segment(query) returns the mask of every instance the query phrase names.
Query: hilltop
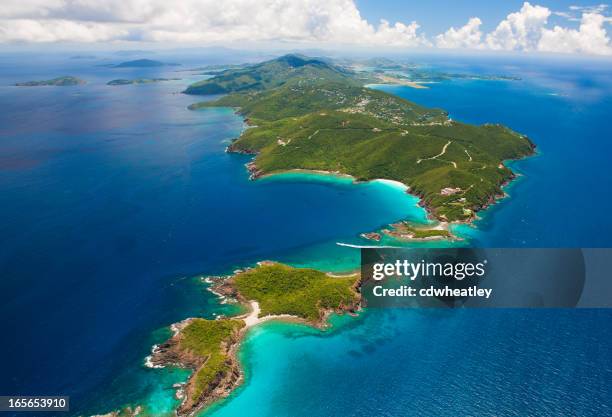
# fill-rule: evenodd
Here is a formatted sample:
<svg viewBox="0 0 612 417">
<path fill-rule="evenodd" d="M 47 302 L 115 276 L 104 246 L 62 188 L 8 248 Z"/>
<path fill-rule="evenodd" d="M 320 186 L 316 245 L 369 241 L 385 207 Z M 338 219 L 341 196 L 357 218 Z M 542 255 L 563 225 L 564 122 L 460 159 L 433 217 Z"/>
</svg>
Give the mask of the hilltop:
<svg viewBox="0 0 612 417">
<path fill-rule="evenodd" d="M 246 67 L 228 69 L 219 73 L 212 78 L 195 83 L 189 86 L 183 93 L 198 95 L 221 94 L 237 92 L 260 91 L 278 87 L 292 80 L 301 79 L 315 80 L 320 79 L 349 83 L 353 82 L 352 72 L 318 58 L 311 58 L 292 54 Z"/>
</svg>

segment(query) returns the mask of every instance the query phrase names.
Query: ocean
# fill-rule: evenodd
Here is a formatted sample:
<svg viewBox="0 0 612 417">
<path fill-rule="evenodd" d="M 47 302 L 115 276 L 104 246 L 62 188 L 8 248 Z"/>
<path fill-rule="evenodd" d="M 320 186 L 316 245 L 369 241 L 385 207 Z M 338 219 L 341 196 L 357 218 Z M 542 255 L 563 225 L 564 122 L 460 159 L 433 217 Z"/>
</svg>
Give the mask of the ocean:
<svg viewBox="0 0 612 417">
<path fill-rule="evenodd" d="M 198 98 L 178 94 L 188 83 L 201 77 L 183 69 L 210 62 L 189 58 L 180 67 L 118 69 L 99 66 L 107 60 L 14 54 L 0 59 L 0 233 L 0 318 L 6 336 L 0 346 L 0 394 L 71 395 L 71 415 L 100 413 L 142 403 L 150 415 L 170 414 L 177 403 L 172 385 L 187 378 L 188 371 L 143 367 L 152 345 L 168 338 L 168 325 L 190 316 L 211 317 L 232 312 L 205 289 L 201 276 L 230 273 L 233 269 L 267 259 L 338 272 L 358 267 L 358 249 L 336 244 L 369 244 L 357 236 L 397 220 L 427 221 L 415 198 L 385 183 L 354 184 L 348 179 L 305 174 L 292 174 L 250 182 L 244 166 L 249 157 L 224 153 L 225 145 L 245 127 L 231 109 L 186 110 Z M 333 329 L 323 333 L 303 326 L 271 322 L 251 330 L 240 352 L 247 382 L 229 398 L 203 413 L 210 416 L 391 415 L 609 415 L 608 388 L 612 382 L 611 312 L 604 310 L 508 310 L 424 312 L 402 311 L 369 311 L 357 318 L 335 317 Z M 522 176 L 507 188 L 509 197 L 486 211 L 475 225 L 456 228 L 469 246 L 610 247 L 612 220 L 605 214 L 611 198 L 609 116 L 612 106 L 610 62 L 558 60 L 422 57 L 431 68 L 448 71 L 521 76 L 521 81 L 456 79 L 430 85 L 428 89 L 377 87 L 424 105 L 447 109 L 453 119 L 472 123 L 499 122 L 529 136 L 538 146 L 538 155 L 511 164 Z M 85 86 L 20 88 L 11 86 L 14 82 L 57 77 L 71 74 L 89 81 Z M 134 86 L 106 86 L 111 79 L 137 77 L 182 78 L 176 81 Z"/>
</svg>

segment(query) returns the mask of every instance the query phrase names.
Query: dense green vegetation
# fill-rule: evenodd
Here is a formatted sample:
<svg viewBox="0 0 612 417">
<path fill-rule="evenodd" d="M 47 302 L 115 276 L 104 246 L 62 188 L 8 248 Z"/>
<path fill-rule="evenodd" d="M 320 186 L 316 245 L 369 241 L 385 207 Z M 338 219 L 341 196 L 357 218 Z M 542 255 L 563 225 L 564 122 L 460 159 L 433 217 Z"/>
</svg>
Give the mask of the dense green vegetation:
<svg viewBox="0 0 612 417">
<path fill-rule="evenodd" d="M 258 154 L 252 169 L 253 176 L 295 169 L 324 170 L 349 174 L 360 180 L 383 178 L 399 181 L 409 186 L 412 193 L 419 195 L 432 214 L 443 221 L 468 220 L 500 194 L 502 185 L 513 177 L 513 172 L 502 164 L 504 160 L 520 158 L 533 153 L 533 146 L 527 138 L 501 125 L 474 126 L 449 120 L 444 111 L 426 108 L 392 95 L 363 87 L 355 78 L 321 61 L 324 70 L 306 63 L 302 67 L 311 67 L 308 76 L 301 75 L 270 80 L 244 92 L 231 94 L 214 101 L 191 105 L 192 109 L 214 106 L 238 107 L 253 127 L 248 129 L 229 147 L 230 151 Z M 254 72 L 256 68 L 280 65 L 287 57 L 229 72 L 205 81 L 211 85 L 227 81 L 228 76 L 234 83 L 240 71 Z M 229 91 L 243 90 L 233 87 Z"/>
<path fill-rule="evenodd" d="M 190 397 L 196 404 L 204 392 L 221 376 L 229 370 L 227 347 L 237 336 L 237 332 L 244 326 L 244 321 L 231 319 L 217 320 L 194 319 L 181 331 L 180 344 L 181 351 L 194 355 L 205 361 L 203 365 L 198 369 L 193 377 L 193 390 Z"/>
<path fill-rule="evenodd" d="M 241 296 L 248 300 L 254 300 L 259 303 L 261 310 L 261 315 L 288 314 L 297 316 L 312 321 L 319 321 L 323 310 L 337 309 L 355 306 L 359 299 L 353 288 L 358 278 L 357 275 L 342 277 L 331 277 L 322 272 L 311 269 L 301 269 L 279 264 L 265 264 L 238 274 L 233 279 L 234 284 Z"/>
<path fill-rule="evenodd" d="M 63 77 L 58 77 L 50 80 L 32 81 L 17 83 L 14 85 L 19 86 L 69 86 L 85 84 L 85 81 L 76 77 L 70 76 L 61 76 Z"/>
<path fill-rule="evenodd" d="M 351 83 L 346 83 L 321 79 L 297 79 L 288 82 L 281 87 L 269 90 L 239 94 L 233 94 L 225 96 L 216 101 L 192 104 L 191 109 L 214 106 L 223 106 L 240 108 L 242 114 L 249 118 L 252 124 L 258 125 L 293 117 L 335 110 L 340 110 L 349 115 L 354 114 L 369 116 L 394 125 L 413 123 L 422 123 L 443 122 L 447 120 L 446 113 L 438 109 L 429 109 L 383 92 L 370 89 Z M 381 128 L 390 126 L 379 124 Z M 347 129 L 355 126 L 346 125 Z"/>
</svg>

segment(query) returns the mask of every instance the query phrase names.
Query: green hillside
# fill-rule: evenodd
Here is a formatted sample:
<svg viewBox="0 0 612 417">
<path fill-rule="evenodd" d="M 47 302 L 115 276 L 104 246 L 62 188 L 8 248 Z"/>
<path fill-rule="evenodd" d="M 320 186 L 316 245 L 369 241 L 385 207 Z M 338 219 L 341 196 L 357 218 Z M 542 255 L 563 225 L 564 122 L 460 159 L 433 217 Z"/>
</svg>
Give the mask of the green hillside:
<svg viewBox="0 0 612 417">
<path fill-rule="evenodd" d="M 225 96 L 216 101 L 192 104 L 191 109 L 213 106 L 223 106 L 240 108 L 242 113 L 254 123 L 274 121 L 289 117 L 301 116 L 324 110 L 342 110 L 349 113 L 370 115 L 376 118 L 395 124 L 404 124 L 418 122 L 443 122 L 447 120 L 446 113 L 438 109 L 429 109 L 389 94 L 360 86 L 353 82 L 337 82 L 319 78 L 299 78 L 290 81 L 278 88 L 241 94 L 233 94 Z"/>
<path fill-rule="evenodd" d="M 243 68 L 228 69 L 213 77 L 190 85 L 184 92 L 188 94 L 205 95 L 264 90 L 280 86 L 291 80 L 298 79 L 320 80 L 349 82 L 353 82 L 350 72 L 319 59 L 309 58 L 298 55 L 287 55 L 279 58 Z"/>
<path fill-rule="evenodd" d="M 477 212 L 502 193 L 501 186 L 515 176 L 511 170 L 503 165 L 504 160 L 521 158 L 533 153 L 533 145 L 526 137 L 500 125 L 475 126 L 449 120 L 445 112 L 437 109 L 429 109 L 392 95 L 360 86 L 356 80 L 346 76 L 347 80 L 329 80 L 325 77 L 294 78 L 275 88 L 231 94 L 214 101 L 191 105 L 192 109 L 214 106 L 237 107 L 252 126 L 230 145 L 229 151 L 258 154 L 250 168 L 253 177 L 294 169 L 322 170 L 349 174 L 360 180 L 383 178 L 399 181 L 409 186 L 412 193 L 419 195 L 430 212 L 439 219 L 451 221 L 472 219 Z"/>
</svg>

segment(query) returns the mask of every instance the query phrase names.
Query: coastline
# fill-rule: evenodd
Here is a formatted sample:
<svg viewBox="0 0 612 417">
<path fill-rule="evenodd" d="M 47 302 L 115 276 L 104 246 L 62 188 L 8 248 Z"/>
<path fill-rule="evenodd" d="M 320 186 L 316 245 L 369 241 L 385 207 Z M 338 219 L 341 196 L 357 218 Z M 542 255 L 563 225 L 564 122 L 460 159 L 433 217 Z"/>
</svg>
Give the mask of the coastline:
<svg viewBox="0 0 612 417">
<path fill-rule="evenodd" d="M 381 178 L 361 182 L 351 175 L 335 171 L 300 169 L 291 169 L 257 175 L 252 180 L 269 179 L 289 174 L 300 174 L 349 180 L 354 184 L 369 183 L 377 182 L 400 190 L 418 199 L 417 206 L 425 210 L 427 218 L 430 223 L 425 225 L 417 225 L 422 230 L 444 230 L 449 232 L 449 236 L 418 238 L 391 238 L 399 242 L 423 242 L 440 241 L 453 242 L 462 241 L 470 238 L 457 233 L 453 226 L 467 226 L 476 227 L 475 224 L 485 216 L 487 211 L 511 195 L 505 190 L 524 177 L 524 173 L 513 171 L 513 175 L 500 185 L 501 192 L 490 197 L 486 204 L 474 212 L 471 218 L 461 221 L 447 221 L 435 218 L 432 214 L 432 209 L 425 203 L 422 195 L 412 193 L 410 187 L 399 181 Z M 539 153 L 534 145 L 533 153 L 522 158 L 505 160 L 501 163 L 505 166 L 519 162 L 527 158 L 536 157 Z M 370 235 L 384 235 L 384 227 L 376 231 L 360 233 L 360 237 L 377 242 L 381 239 L 366 237 Z M 380 247 L 380 245 L 357 245 L 338 243 L 339 245 L 351 247 Z M 254 160 L 245 165 L 249 171 L 253 168 Z M 395 224 L 389 224 L 392 228 Z"/>
<path fill-rule="evenodd" d="M 194 317 L 183 320 L 170 326 L 174 336 L 164 343 L 154 345 L 149 356 L 145 360 L 145 366 L 152 368 L 163 368 L 167 366 L 190 369 L 194 371 L 185 383 L 175 384 L 175 398 L 182 401 L 175 413 L 180 416 L 194 415 L 228 396 L 244 382 L 244 371 L 238 353 L 249 330 L 263 323 L 274 321 L 299 324 L 322 330 L 330 327 L 329 319 L 332 313 L 356 315 L 361 308 L 361 299 L 357 288 L 359 284 L 359 271 L 346 274 L 338 274 L 324 273 L 326 277 L 333 279 L 348 278 L 355 298 L 353 303 L 339 305 L 332 308 L 318 305 L 319 315 L 318 320 L 291 314 L 263 314 L 259 301 L 248 299 L 238 290 L 235 281 L 236 277 L 259 268 L 283 266 L 272 261 L 259 261 L 256 267 L 235 270 L 233 275 L 201 278 L 202 282 L 207 284 L 207 290 L 214 294 L 223 303 L 230 302 L 239 304 L 247 310 L 245 313 L 229 317 L 218 316 L 215 320 L 206 320 Z M 188 327 L 199 322 L 219 323 L 230 322 L 241 322 L 240 326 L 227 341 L 221 343 L 221 349 L 226 355 L 224 371 L 219 371 L 202 393 L 194 398 L 194 393 L 197 389 L 195 384 L 201 371 L 207 366 L 212 357 L 202 358 L 190 350 L 185 350 L 181 345 L 186 336 L 183 334 Z"/>
<path fill-rule="evenodd" d="M 417 89 L 426 89 L 430 88 L 422 84 L 422 83 L 409 80 L 405 79 L 402 79 L 382 74 L 377 77 L 381 80 L 383 85 L 400 85 L 409 87 Z M 370 85 L 375 85 L 374 83 Z"/>
<path fill-rule="evenodd" d="M 425 238 L 402 236 L 404 237 L 394 236 L 392 232 L 384 227 L 373 232 L 362 232 L 359 236 L 367 240 L 380 241 L 382 233 L 400 242 L 412 241 L 414 242 L 438 240 L 457 241 L 463 240 L 461 237 L 454 234 L 450 231 L 450 224 L 469 224 L 472 222 L 449 222 L 441 221 L 432 217 L 430 212 L 425 206 L 421 197 L 410 192 L 410 187 L 399 181 L 381 178 L 364 181 L 360 181 L 351 175 L 342 173 L 322 170 L 293 169 L 263 174 L 254 179 L 268 179 L 290 174 L 301 174 L 350 180 L 352 184 L 375 183 L 383 184 L 403 192 L 418 199 L 416 206 L 424 209 L 429 223 L 427 224 L 418 224 L 418 229 L 422 231 L 443 231 L 448 232 L 447 237 L 444 232 L 437 236 L 423 237 Z M 397 225 L 404 221 L 400 221 L 387 225 L 392 229 Z M 341 246 L 346 244 L 337 243 Z"/>
<path fill-rule="evenodd" d="M 405 184 L 399 181 L 389 179 L 379 178 L 365 181 L 361 181 L 355 178 L 354 176 L 337 171 L 316 170 L 304 169 L 299 168 L 297 169 L 292 169 L 262 174 L 253 179 L 258 179 L 277 178 L 289 174 L 303 174 L 315 176 L 327 177 L 350 180 L 354 184 L 372 183 L 377 182 L 403 191 L 411 195 L 416 196 L 408 191 L 411 189 Z"/>
</svg>

